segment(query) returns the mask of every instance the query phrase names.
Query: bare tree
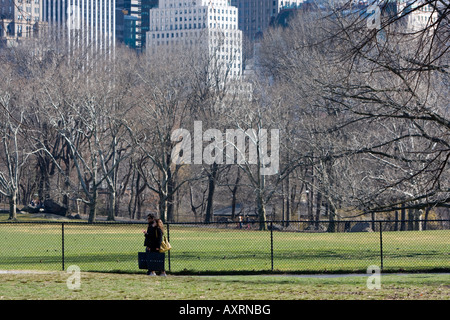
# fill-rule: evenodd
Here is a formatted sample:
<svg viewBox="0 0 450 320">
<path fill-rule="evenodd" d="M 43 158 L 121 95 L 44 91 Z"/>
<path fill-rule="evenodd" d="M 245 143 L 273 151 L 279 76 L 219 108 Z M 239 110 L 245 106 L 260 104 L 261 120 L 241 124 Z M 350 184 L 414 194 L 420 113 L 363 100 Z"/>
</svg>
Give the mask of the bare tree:
<svg viewBox="0 0 450 320">
<path fill-rule="evenodd" d="M 44 79 L 40 79 L 43 104 L 40 111 L 46 115 L 48 123 L 64 142 L 68 149 L 72 163 L 67 163 L 65 168 L 52 156 L 52 160 L 56 163 L 61 174 L 69 173 L 67 165 L 73 165 L 79 185 L 72 187 L 73 191 L 80 186 L 84 196 L 83 200 L 89 207 L 89 222 L 93 222 L 97 215 L 99 188 L 108 188 L 110 200 L 108 219 L 113 221 L 115 209 L 116 180 L 115 176 L 119 163 L 129 155 L 128 151 L 130 142 L 126 137 L 129 131 L 123 116 L 128 110 L 120 90 L 128 90 L 124 87 L 119 87 L 115 81 L 115 73 L 114 62 L 104 60 L 102 55 L 95 57 L 91 54 L 88 65 L 85 60 L 85 50 L 89 51 L 89 48 L 81 48 L 79 52 L 73 51 L 64 55 L 64 60 L 53 69 L 53 73 Z M 46 148 L 46 144 L 40 140 L 41 147 Z M 66 174 L 65 179 L 69 184 L 69 178 Z M 51 156 L 51 150 L 47 150 L 47 154 Z"/>
<path fill-rule="evenodd" d="M 141 174 L 148 188 L 157 195 L 159 215 L 163 221 L 172 221 L 174 209 L 174 196 L 179 187 L 188 180 L 177 181 L 178 174 L 183 166 L 174 164 L 172 160 L 172 152 L 176 143 L 171 139 L 173 131 L 184 125 L 189 108 L 190 96 L 189 70 L 185 68 L 185 61 L 184 54 L 178 50 L 168 54 L 164 52 L 155 53 L 152 57 L 141 56 L 134 65 L 134 69 L 139 80 L 132 93 L 137 100 L 136 108 L 137 116 L 133 129 L 135 139 L 140 151 L 145 158 L 145 166 L 140 166 Z"/>
<path fill-rule="evenodd" d="M 353 16 L 335 15 L 338 26 L 333 34 L 338 36 L 341 49 L 336 57 L 339 61 L 341 78 L 339 82 L 322 81 L 321 85 L 329 101 L 338 111 L 347 115 L 347 119 L 338 124 L 342 126 L 352 123 L 352 130 L 366 133 L 353 140 L 353 145 L 347 145 L 348 153 L 359 154 L 372 164 L 366 178 L 372 182 L 371 194 L 364 199 L 360 198 L 366 207 L 373 211 L 387 211 L 399 209 L 404 202 L 410 208 L 425 208 L 429 206 L 448 206 L 450 191 L 448 183 L 448 160 L 450 156 L 448 135 L 450 122 L 448 104 L 449 63 L 448 46 L 449 33 L 448 24 L 448 1 L 414 1 L 395 15 L 387 13 L 388 2 L 379 4 L 383 10 L 378 28 L 367 28 L 367 21 Z M 427 14 L 425 24 L 411 19 L 420 12 Z M 372 141 L 367 141 L 367 134 L 372 135 Z M 385 172 L 376 174 L 381 168 Z"/>
<path fill-rule="evenodd" d="M 399 209 L 402 204 L 407 203 L 408 207 L 421 208 L 431 205 L 446 206 L 448 202 L 448 142 L 446 138 L 448 130 L 448 113 L 446 91 L 448 80 L 448 57 L 447 53 L 448 31 L 443 26 L 448 8 L 441 10 L 436 20 L 432 20 L 423 30 L 409 32 L 401 23 L 400 17 L 413 13 L 405 10 L 401 15 L 389 16 L 386 8 L 381 17 L 382 31 L 367 29 L 368 22 L 361 14 L 349 15 L 348 7 L 333 7 L 333 14 L 322 15 L 318 12 L 313 12 L 314 25 L 309 15 L 301 13 L 299 19 L 294 19 L 289 28 L 274 30 L 267 34 L 262 49 L 262 66 L 284 94 L 280 95 L 286 106 L 293 109 L 299 121 L 297 145 L 304 151 L 304 159 L 314 168 L 313 180 L 307 181 L 321 198 L 317 205 L 324 200 L 331 211 L 330 221 L 340 208 L 358 214 Z"/>
<path fill-rule="evenodd" d="M 26 135 L 25 130 L 27 126 L 26 121 L 26 110 L 24 106 L 26 99 L 26 95 L 21 95 L 17 90 L 19 86 L 23 86 L 26 82 L 18 77 L 10 66 L 4 64 L 0 75 L 2 79 L 2 85 L 0 88 L 0 156 L 1 161 L 0 166 L 0 194 L 9 199 L 10 208 L 9 211 L 9 220 L 15 220 L 17 216 L 17 208 L 21 175 L 25 167 L 28 163 L 29 158 L 33 151 L 29 149 L 29 145 L 25 139 Z"/>
</svg>

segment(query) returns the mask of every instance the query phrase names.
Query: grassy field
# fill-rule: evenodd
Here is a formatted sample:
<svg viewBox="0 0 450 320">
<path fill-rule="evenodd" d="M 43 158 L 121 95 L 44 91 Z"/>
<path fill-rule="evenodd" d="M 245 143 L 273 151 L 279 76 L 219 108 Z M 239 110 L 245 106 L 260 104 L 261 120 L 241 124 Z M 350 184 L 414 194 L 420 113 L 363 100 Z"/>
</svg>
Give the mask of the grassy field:
<svg viewBox="0 0 450 320">
<path fill-rule="evenodd" d="M 67 288 L 68 273 L 62 272 L 19 273 L 0 273 L 0 300 L 80 300 L 231 300 L 340 300 L 450 300 L 450 276 L 433 274 L 399 275 L 381 275 L 381 289 L 367 289 L 367 276 L 357 276 L 330 278 L 283 276 L 270 275 L 246 276 L 176 276 L 170 275 L 165 278 L 134 274 L 90 273 L 82 273 L 79 289 L 71 290 Z"/>
<path fill-rule="evenodd" d="M 170 238 L 173 249 L 170 255 L 171 272 L 167 278 L 145 276 L 137 266 L 137 251 L 143 251 L 143 230 L 147 225 L 125 224 L 96 224 L 92 225 L 64 223 L 64 268 L 77 264 L 82 270 L 80 289 L 69 290 L 66 282 L 70 275 L 62 270 L 62 258 L 63 246 L 61 224 L 0 223 L 0 300 L 175 300 L 406 300 L 450 300 L 450 276 L 446 274 L 390 274 L 384 272 L 405 271 L 450 271 L 450 230 L 383 232 L 383 262 L 384 266 L 380 290 L 369 290 L 366 285 L 367 277 L 358 275 L 332 278 L 308 277 L 298 277 L 287 273 L 364 272 L 369 265 L 380 265 L 379 233 L 315 233 L 273 232 L 273 242 L 269 231 L 205 228 L 170 225 Z M 254 271 L 262 274 L 256 275 L 235 275 L 193 276 L 197 273 L 250 273 Z M 280 275 L 266 274 L 272 270 L 271 251 L 273 243 L 273 270 Z M 34 270 L 20 272 L 3 270 Z"/>
<path fill-rule="evenodd" d="M 272 270 L 271 244 L 271 235 L 269 231 L 205 228 L 170 225 L 170 239 L 173 249 L 170 254 L 170 271 L 177 274 L 192 272 L 214 273 L 251 272 L 263 272 Z M 379 233 L 313 233 L 273 232 L 273 270 L 277 272 L 299 272 L 308 273 L 331 272 L 363 272 L 371 265 L 381 266 L 380 247 Z M 144 251 L 142 231 L 147 225 L 125 224 L 100 224 L 88 225 L 65 223 L 64 228 L 64 268 L 73 265 L 78 265 L 82 271 L 98 271 L 102 272 L 117 271 L 131 273 L 142 272 L 137 265 L 137 251 Z M 62 260 L 63 246 L 61 224 L 8 224 L 0 224 L 0 270 L 62 270 Z M 429 231 L 383 232 L 383 272 L 406 271 L 450 271 L 450 230 L 431 230 Z M 166 269 L 169 269 L 169 260 L 166 256 Z"/>
</svg>

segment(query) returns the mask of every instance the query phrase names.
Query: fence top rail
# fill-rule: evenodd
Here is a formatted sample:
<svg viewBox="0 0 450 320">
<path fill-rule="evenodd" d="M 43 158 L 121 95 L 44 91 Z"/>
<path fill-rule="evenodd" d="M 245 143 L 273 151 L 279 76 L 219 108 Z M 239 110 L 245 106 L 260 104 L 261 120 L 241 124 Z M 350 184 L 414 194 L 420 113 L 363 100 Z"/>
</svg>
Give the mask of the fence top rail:
<svg viewBox="0 0 450 320">
<path fill-rule="evenodd" d="M 450 222 L 450 219 L 434 219 L 420 220 L 417 219 L 413 220 L 341 220 L 337 221 L 322 220 L 318 221 L 304 220 L 292 220 L 288 221 L 274 220 L 267 220 L 266 224 L 271 225 L 269 224 L 298 223 L 306 223 L 310 224 L 325 223 L 366 223 L 407 223 L 412 221 L 416 222 L 418 221 L 430 223 L 437 222 Z M 96 221 L 92 222 L 84 221 L 27 221 L 9 220 L 7 221 L 0 221 L 0 224 L 56 224 L 61 225 L 61 224 L 100 225 L 122 225 L 145 224 L 149 223 L 146 221 Z M 250 223 L 259 224 L 259 221 L 218 221 L 216 222 L 163 222 L 167 225 L 222 225 L 244 223 L 242 224 Z"/>
<path fill-rule="evenodd" d="M 143 224 L 148 224 L 148 222 L 142 221 L 96 221 L 92 222 L 84 221 L 19 221 L 15 220 L 17 221 L 0 221 L 0 224 L 59 224 L 57 225 L 65 224 L 69 225 L 70 224 L 91 225 L 119 225 L 124 224 L 122 225 Z"/>
</svg>

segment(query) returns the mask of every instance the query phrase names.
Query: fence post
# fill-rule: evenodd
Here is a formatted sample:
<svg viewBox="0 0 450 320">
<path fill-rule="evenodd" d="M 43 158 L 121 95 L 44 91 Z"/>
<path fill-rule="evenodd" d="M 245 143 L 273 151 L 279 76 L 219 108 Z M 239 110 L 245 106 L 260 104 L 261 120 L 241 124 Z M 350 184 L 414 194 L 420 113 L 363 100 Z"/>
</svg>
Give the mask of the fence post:
<svg viewBox="0 0 450 320">
<path fill-rule="evenodd" d="M 66 270 L 65 269 L 64 252 L 64 221 L 62 224 L 62 271 Z"/>
<path fill-rule="evenodd" d="M 171 224 L 167 223 L 167 240 L 170 244 L 170 225 Z M 171 264 L 170 253 L 170 249 L 168 252 L 168 262 L 169 270 L 168 270 L 170 273 L 171 269 Z"/>
<path fill-rule="evenodd" d="M 383 270 L 383 247 L 382 230 L 382 221 L 379 221 L 379 226 L 380 242 L 380 256 L 381 266 L 381 270 Z"/>
<path fill-rule="evenodd" d="M 273 246 L 273 221 L 271 221 L 270 228 L 270 232 L 271 248 L 271 271 L 275 270 L 274 269 L 274 263 Z"/>
</svg>

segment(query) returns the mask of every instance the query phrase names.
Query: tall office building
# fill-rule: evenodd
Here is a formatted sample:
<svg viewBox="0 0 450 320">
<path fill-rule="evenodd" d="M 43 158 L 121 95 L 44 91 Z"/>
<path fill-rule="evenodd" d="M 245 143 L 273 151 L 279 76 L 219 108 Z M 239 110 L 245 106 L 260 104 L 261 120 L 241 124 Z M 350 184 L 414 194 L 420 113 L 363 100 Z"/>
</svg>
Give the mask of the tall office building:
<svg viewBox="0 0 450 320">
<path fill-rule="evenodd" d="M 428 4 L 423 0 L 416 1 L 412 1 L 400 0 L 397 5 L 398 9 L 397 9 L 399 17 L 404 16 L 400 21 L 404 22 L 409 32 L 413 33 L 422 31 L 428 28 L 432 30 L 436 28 L 436 23 L 439 16 L 438 12 L 438 8 L 434 8 L 432 5 Z M 439 6 L 442 5 L 439 3 L 435 3 Z"/>
<path fill-rule="evenodd" d="M 43 26 L 41 22 L 41 0 L 0 0 L 0 44 L 8 46 L 13 46 L 19 42 L 31 37 L 35 37 Z"/>
<path fill-rule="evenodd" d="M 150 26 L 147 35 L 147 49 L 149 53 L 160 48 L 169 48 L 173 46 L 195 46 L 201 49 L 203 45 L 205 52 L 209 52 L 209 59 L 223 68 L 232 79 L 242 76 L 242 33 L 238 28 L 238 9 L 229 5 L 228 0 L 160 0 L 158 7 L 150 10 Z"/>
<path fill-rule="evenodd" d="M 116 0 L 117 23 L 116 24 L 116 35 L 118 40 L 124 43 L 129 47 L 140 51 L 144 50 L 146 43 L 146 32 L 149 31 L 149 10 L 158 6 L 158 0 Z"/>
<path fill-rule="evenodd" d="M 48 23 L 50 33 L 58 37 L 58 41 L 63 41 L 71 47 L 87 46 L 100 51 L 110 52 L 115 46 L 116 0 L 42 0 L 42 21 Z"/>
<path fill-rule="evenodd" d="M 291 8 L 299 6 L 299 5 L 306 0 L 231 0 L 231 5 L 237 7 L 239 11 L 239 29 L 243 31 L 244 37 L 253 42 L 258 36 L 262 34 L 269 25 L 272 19 L 274 19 L 280 11 L 285 8 Z"/>
</svg>

